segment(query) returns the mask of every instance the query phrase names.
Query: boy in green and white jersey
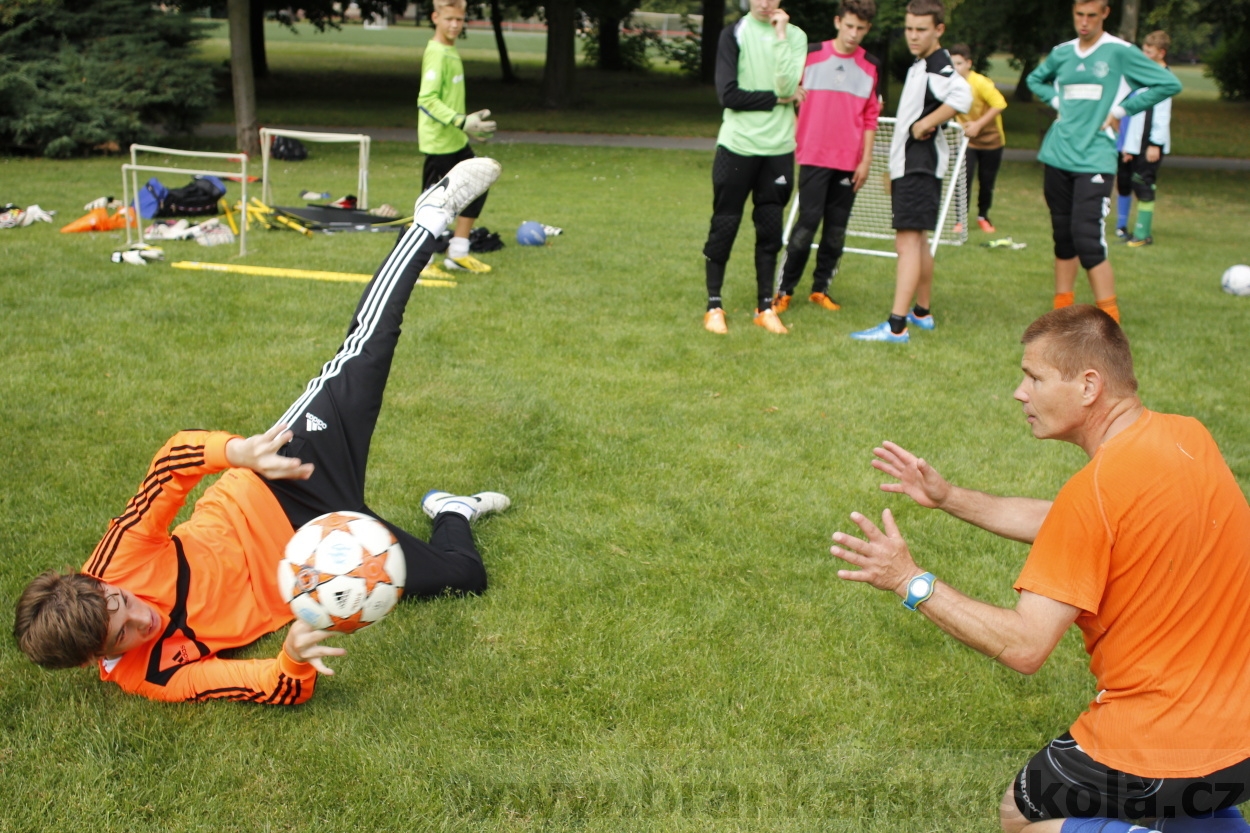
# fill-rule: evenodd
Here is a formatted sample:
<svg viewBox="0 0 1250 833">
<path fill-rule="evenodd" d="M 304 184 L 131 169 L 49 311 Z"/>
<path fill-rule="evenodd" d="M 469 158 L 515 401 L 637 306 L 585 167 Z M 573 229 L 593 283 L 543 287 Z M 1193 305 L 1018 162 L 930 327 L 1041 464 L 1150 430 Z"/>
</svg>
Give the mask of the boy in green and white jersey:
<svg viewBox="0 0 1250 833">
<path fill-rule="evenodd" d="M 1051 215 L 1055 247 L 1055 309 L 1073 304 L 1077 269 L 1085 267 L 1097 305 L 1119 322 L 1113 271 L 1107 257 L 1103 227 L 1118 164 L 1115 134 L 1119 119 L 1146 109 L 1182 90 L 1174 75 L 1152 62 L 1136 47 L 1102 30 L 1110 9 L 1106 0 L 1085 0 L 1072 6 L 1078 38 L 1055 47 L 1045 61 L 1027 77 L 1031 92 L 1057 109 L 1059 116 L 1044 138 L 1038 159 L 1045 164 L 1045 196 Z M 1128 92 L 1144 87 L 1150 88 L 1126 100 Z"/>
<path fill-rule="evenodd" d="M 780 0 L 750 0 L 749 13 L 720 33 L 715 74 L 717 93 L 725 112 L 712 165 L 713 213 L 705 248 L 705 277 L 708 299 L 703 325 L 710 333 L 727 334 L 728 328 L 721 294 L 727 266 L 748 195 L 754 202 L 752 217 L 756 232 L 755 259 L 757 294 L 754 323 L 777 335 L 789 332 L 773 309 L 773 285 L 777 255 L 782 246 L 784 208 L 793 188 L 796 117 L 793 104 L 801 102 L 805 91 L 799 86 L 808 50 L 805 32 L 789 23 L 788 13 L 780 9 Z"/>
<path fill-rule="evenodd" d="M 435 0 L 431 17 L 436 32 L 426 46 L 423 57 L 421 83 L 418 99 L 418 138 L 420 151 L 426 155 L 423 173 L 423 188 L 428 188 L 443 178 L 457 163 L 475 156 L 469 145 L 470 137 L 483 141 L 496 131 L 495 122 L 489 120 L 489 109 L 466 114 L 465 74 L 463 64 L 454 44 L 464 28 L 466 0 Z M 469 234 L 484 205 L 487 194 L 483 194 L 463 209 L 455 222 L 453 235 L 443 262 L 448 269 L 486 273 L 492 268 L 469 254 Z M 437 254 L 423 270 L 423 276 L 444 279 L 454 277 L 437 266 Z"/>
</svg>

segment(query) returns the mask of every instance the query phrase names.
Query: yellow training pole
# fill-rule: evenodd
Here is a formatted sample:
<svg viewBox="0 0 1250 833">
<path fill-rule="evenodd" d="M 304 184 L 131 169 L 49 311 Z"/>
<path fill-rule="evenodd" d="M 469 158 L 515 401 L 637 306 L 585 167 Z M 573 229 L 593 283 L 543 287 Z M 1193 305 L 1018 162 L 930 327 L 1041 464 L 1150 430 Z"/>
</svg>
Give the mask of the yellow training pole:
<svg viewBox="0 0 1250 833">
<path fill-rule="evenodd" d="M 174 268 L 199 271 L 210 271 L 276 277 L 345 282 L 368 282 L 374 276 L 367 274 L 295 269 L 206 262 L 179 261 L 169 264 Z M 458 282 L 433 279 L 418 279 L 416 283 L 420 286 L 443 287 L 456 287 Z"/>
</svg>

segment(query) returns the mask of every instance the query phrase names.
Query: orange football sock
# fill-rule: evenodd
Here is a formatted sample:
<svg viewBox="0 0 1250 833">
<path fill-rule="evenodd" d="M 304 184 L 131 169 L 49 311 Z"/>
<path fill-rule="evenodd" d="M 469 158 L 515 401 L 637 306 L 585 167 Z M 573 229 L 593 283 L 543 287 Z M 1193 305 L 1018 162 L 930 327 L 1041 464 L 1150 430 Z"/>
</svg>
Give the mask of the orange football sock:
<svg viewBox="0 0 1250 833">
<path fill-rule="evenodd" d="M 1054 297 L 1053 308 L 1056 309 L 1064 308 L 1073 305 L 1075 301 L 1074 291 L 1064 293 L 1055 293 Z"/>
<path fill-rule="evenodd" d="M 1120 323 L 1120 313 L 1118 307 L 1116 295 L 1103 299 L 1096 301 L 1098 307 L 1108 314 L 1118 323 Z"/>
</svg>

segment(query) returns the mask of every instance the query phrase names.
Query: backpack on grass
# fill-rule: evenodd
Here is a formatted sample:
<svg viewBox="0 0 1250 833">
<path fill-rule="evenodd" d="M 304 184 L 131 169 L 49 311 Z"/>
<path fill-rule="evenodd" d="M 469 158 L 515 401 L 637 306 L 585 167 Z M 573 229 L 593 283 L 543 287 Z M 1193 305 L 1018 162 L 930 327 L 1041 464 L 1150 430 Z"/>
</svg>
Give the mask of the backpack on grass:
<svg viewBox="0 0 1250 833">
<path fill-rule="evenodd" d="M 286 161 L 304 161 L 308 156 L 308 152 L 303 143 L 296 139 L 284 136 L 274 136 L 271 141 L 270 156 L 275 159 Z"/>
<path fill-rule="evenodd" d="M 183 188 L 169 189 L 155 178 L 150 179 L 138 196 L 140 215 L 146 219 L 161 217 L 217 215 L 218 211 L 218 202 L 226 193 L 226 185 L 218 178 L 213 176 L 196 177 Z"/>
</svg>

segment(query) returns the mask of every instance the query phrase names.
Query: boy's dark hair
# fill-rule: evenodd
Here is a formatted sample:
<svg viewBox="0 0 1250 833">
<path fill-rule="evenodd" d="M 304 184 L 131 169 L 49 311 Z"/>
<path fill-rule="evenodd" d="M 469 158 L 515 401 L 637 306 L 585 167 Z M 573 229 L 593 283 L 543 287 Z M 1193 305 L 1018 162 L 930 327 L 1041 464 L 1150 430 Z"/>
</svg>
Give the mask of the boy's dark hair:
<svg viewBox="0 0 1250 833">
<path fill-rule="evenodd" d="M 877 7 L 874 0 L 842 0 L 839 7 L 836 17 L 843 17 L 848 14 L 853 14 L 862 21 L 869 23 L 873 21 L 877 12 Z"/>
<path fill-rule="evenodd" d="M 958 55 L 962 57 L 970 63 L 972 62 L 972 58 L 970 49 L 967 44 L 959 43 L 947 48 L 947 50 L 951 56 Z"/>
<path fill-rule="evenodd" d="M 944 24 L 944 6 L 941 0 L 910 0 L 906 7 L 906 13 L 917 17 L 924 16 L 931 16 L 935 26 Z"/>
</svg>

